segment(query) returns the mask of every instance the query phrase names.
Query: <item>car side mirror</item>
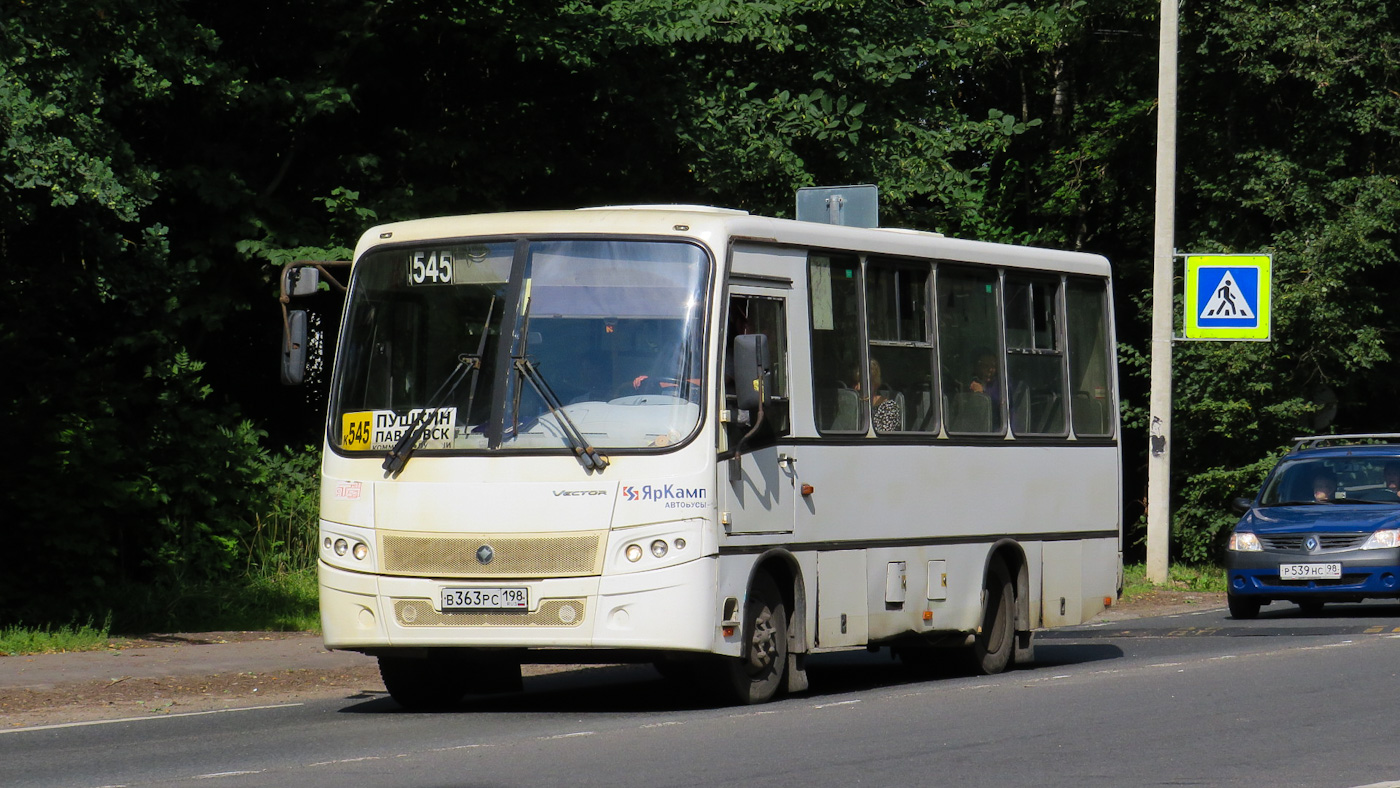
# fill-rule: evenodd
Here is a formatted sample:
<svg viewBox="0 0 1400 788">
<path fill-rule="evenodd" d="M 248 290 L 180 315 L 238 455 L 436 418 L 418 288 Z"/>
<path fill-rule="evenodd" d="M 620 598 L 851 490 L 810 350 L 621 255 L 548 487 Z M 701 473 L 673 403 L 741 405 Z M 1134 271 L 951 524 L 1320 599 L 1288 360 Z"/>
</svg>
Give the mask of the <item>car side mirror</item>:
<svg viewBox="0 0 1400 788">
<path fill-rule="evenodd" d="M 767 336 L 762 334 L 743 334 L 735 336 L 733 347 L 733 369 L 737 409 L 752 412 L 760 409 L 768 403 L 771 368 L 771 363 Z"/>
<path fill-rule="evenodd" d="M 306 366 L 306 349 L 308 337 L 308 323 L 306 310 L 292 310 L 287 312 L 287 320 L 282 357 L 281 380 L 284 385 L 299 385 L 304 382 Z"/>
<path fill-rule="evenodd" d="M 1238 515 L 1243 515 L 1249 511 L 1255 503 L 1254 499 L 1243 497 L 1237 497 L 1232 500 L 1230 505 L 1231 511 Z"/>
</svg>

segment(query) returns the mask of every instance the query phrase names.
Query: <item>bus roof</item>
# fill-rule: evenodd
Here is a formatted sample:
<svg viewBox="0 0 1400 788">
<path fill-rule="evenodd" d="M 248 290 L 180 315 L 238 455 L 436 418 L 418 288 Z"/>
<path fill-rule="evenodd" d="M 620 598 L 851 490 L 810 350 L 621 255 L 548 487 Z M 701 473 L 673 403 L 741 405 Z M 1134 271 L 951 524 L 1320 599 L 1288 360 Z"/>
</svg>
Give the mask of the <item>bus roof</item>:
<svg viewBox="0 0 1400 788">
<path fill-rule="evenodd" d="M 722 254 L 728 243 L 768 244 L 1045 269 L 1102 276 L 1110 275 L 1109 262 L 1101 255 L 949 238 L 937 233 L 897 228 L 859 228 L 759 216 L 736 210 L 697 205 L 641 205 L 633 206 L 610 206 L 567 210 L 490 213 L 420 219 L 376 226 L 365 232 L 356 248 L 355 260 L 371 248 L 386 243 L 409 243 L 436 239 L 543 234 L 561 234 L 669 236 L 700 239 Z"/>
</svg>

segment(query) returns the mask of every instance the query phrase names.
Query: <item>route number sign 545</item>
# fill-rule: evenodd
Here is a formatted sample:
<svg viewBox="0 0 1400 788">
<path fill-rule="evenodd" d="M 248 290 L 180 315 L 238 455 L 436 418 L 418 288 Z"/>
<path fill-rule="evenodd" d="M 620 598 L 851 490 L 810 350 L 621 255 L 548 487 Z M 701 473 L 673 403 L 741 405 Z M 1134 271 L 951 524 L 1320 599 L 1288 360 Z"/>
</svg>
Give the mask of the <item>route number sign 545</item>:
<svg viewBox="0 0 1400 788">
<path fill-rule="evenodd" d="M 450 284 L 454 282 L 454 265 L 450 253 L 443 251 L 441 252 L 416 252 L 411 256 L 408 272 L 408 283 L 412 286 L 421 285 Z"/>
</svg>

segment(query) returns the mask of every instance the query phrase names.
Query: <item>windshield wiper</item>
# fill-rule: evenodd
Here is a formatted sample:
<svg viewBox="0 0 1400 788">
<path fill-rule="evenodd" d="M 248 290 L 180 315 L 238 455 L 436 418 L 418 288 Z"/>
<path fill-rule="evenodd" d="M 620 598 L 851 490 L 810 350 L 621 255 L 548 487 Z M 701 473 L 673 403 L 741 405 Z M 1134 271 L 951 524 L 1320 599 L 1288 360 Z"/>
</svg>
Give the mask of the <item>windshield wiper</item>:
<svg viewBox="0 0 1400 788">
<path fill-rule="evenodd" d="M 443 400 L 452 394 L 469 371 L 481 369 L 481 355 L 458 354 L 457 364 L 432 397 L 426 407 L 422 409 L 404 433 L 391 449 L 381 467 L 392 476 L 399 475 L 415 450 L 419 439 L 429 422 L 430 416 L 435 416 Z"/>
<path fill-rule="evenodd" d="M 1333 503 L 1354 504 L 1394 505 L 1400 503 L 1400 499 L 1391 501 L 1367 499 L 1355 498 L 1339 498 Z"/>
<path fill-rule="evenodd" d="M 577 426 L 565 411 L 561 402 L 538 370 L 528 358 L 516 358 L 513 365 L 521 376 L 530 383 L 556 420 L 580 461 L 587 469 L 602 472 L 609 463 L 608 459 L 591 446 Z"/>
</svg>

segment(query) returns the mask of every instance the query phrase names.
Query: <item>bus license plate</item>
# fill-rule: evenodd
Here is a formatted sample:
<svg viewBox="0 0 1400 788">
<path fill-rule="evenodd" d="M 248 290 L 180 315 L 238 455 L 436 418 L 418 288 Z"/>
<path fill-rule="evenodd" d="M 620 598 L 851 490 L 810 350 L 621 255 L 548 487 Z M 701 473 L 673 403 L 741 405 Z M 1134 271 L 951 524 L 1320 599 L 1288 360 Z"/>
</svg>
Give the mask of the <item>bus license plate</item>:
<svg viewBox="0 0 1400 788">
<path fill-rule="evenodd" d="M 1307 563 L 1305 564 L 1280 564 L 1280 579 L 1289 580 L 1341 579 L 1342 575 L 1342 563 Z"/>
<path fill-rule="evenodd" d="M 528 610 L 528 589 L 524 587 L 479 587 L 475 588 L 442 588 L 441 593 L 441 603 L 440 608 L 442 612 L 495 610 Z"/>
</svg>

